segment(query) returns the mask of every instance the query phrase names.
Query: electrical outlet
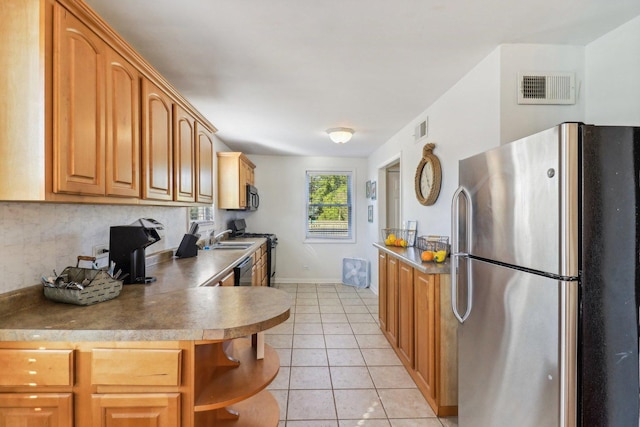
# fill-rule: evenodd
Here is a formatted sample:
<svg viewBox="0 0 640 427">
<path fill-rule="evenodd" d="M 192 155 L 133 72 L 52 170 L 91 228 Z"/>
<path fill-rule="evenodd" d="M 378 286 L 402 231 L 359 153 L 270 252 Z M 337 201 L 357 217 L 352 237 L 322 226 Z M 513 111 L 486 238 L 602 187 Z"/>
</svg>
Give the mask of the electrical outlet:
<svg viewBox="0 0 640 427">
<path fill-rule="evenodd" d="M 305 270 L 309 270 L 309 266 L 307 265 L 303 265 L 303 269 Z"/>
<path fill-rule="evenodd" d="M 109 245 L 107 244 L 100 244 L 102 245 L 97 245 L 93 246 L 93 251 L 92 255 L 96 258 L 96 260 L 103 258 L 108 257 L 109 253 Z"/>
</svg>

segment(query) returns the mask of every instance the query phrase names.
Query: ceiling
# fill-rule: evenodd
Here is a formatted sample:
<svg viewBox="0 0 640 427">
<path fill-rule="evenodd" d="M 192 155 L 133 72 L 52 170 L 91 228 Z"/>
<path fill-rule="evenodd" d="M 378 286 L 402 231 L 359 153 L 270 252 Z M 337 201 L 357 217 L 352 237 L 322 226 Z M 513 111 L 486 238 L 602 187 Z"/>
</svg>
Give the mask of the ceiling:
<svg viewBox="0 0 640 427">
<path fill-rule="evenodd" d="M 252 0 L 85 0 L 157 69 L 218 128 L 218 137 L 233 150 L 256 154 L 366 157 L 426 109 L 490 52 L 502 43 L 531 43 L 585 45 L 640 14 L 640 1 L 633 0 Z M 324 130 L 338 126 L 352 127 L 355 131 L 353 139 L 343 146 L 331 142 Z"/>
</svg>

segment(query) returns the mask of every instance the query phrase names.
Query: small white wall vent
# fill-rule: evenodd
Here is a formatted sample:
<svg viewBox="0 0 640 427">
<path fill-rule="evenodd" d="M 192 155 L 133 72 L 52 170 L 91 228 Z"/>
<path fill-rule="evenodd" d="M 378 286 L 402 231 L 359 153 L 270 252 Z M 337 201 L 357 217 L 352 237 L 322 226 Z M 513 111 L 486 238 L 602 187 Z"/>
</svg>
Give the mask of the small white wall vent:
<svg viewBox="0 0 640 427">
<path fill-rule="evenodd" d="M 550 73 L 528 72 L 518 74 L 518 104 L 575 104 L 575 73 Z"/>
<path fill-rule="evenodd" d="M 420 122 L 415 128 L 414 137 L 415 142 L 416 142 L 428 136 L 428 116 L 424 121 Z"/>
</svg>

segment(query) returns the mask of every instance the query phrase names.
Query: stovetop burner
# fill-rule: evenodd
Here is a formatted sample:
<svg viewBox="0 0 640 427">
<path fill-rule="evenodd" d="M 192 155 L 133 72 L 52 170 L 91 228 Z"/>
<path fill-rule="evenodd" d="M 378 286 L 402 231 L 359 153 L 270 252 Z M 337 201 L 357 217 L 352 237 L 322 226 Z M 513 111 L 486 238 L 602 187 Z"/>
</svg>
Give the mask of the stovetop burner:
<svg viewBox="0 0 640 427">
<path fill-rule="evenodd" d="M 230 238 L 237 237 L 263 237 L 268 239 L 273 242 L 277 242 L 277 236 L 273 233 L 258 233 L 246 232 L 246 223 L 244 219 L 238 219 L 229 221 L 229 227 L 227 227 L 233 231 L 230 235 Z"/>
</svg>

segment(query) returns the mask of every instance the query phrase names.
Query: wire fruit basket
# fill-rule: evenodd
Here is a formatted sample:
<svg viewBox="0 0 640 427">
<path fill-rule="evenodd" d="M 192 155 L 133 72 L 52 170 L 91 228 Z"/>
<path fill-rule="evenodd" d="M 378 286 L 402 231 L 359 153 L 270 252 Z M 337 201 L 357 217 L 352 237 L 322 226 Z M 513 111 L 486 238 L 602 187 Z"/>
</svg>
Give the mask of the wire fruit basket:
<svg viewBox="0 0 640 427">
<path fill-rule="evenodd" d="M 419 236 L 417 239 L 416 247 L 419 251 L 421 260 L 425 262 L 433 261 L 436 262 L 444 262 L 450 251 L 449 238 L 446 236 Z"/>
<path fill-rule="evenodd" d="M 405 247 L 409 247 L 414 245 L 415 237 L 415 230 L 402 229 L 392 228 L 386 228 L 381 230 L 381 237 L 386 246 Z"/>
</svg>

